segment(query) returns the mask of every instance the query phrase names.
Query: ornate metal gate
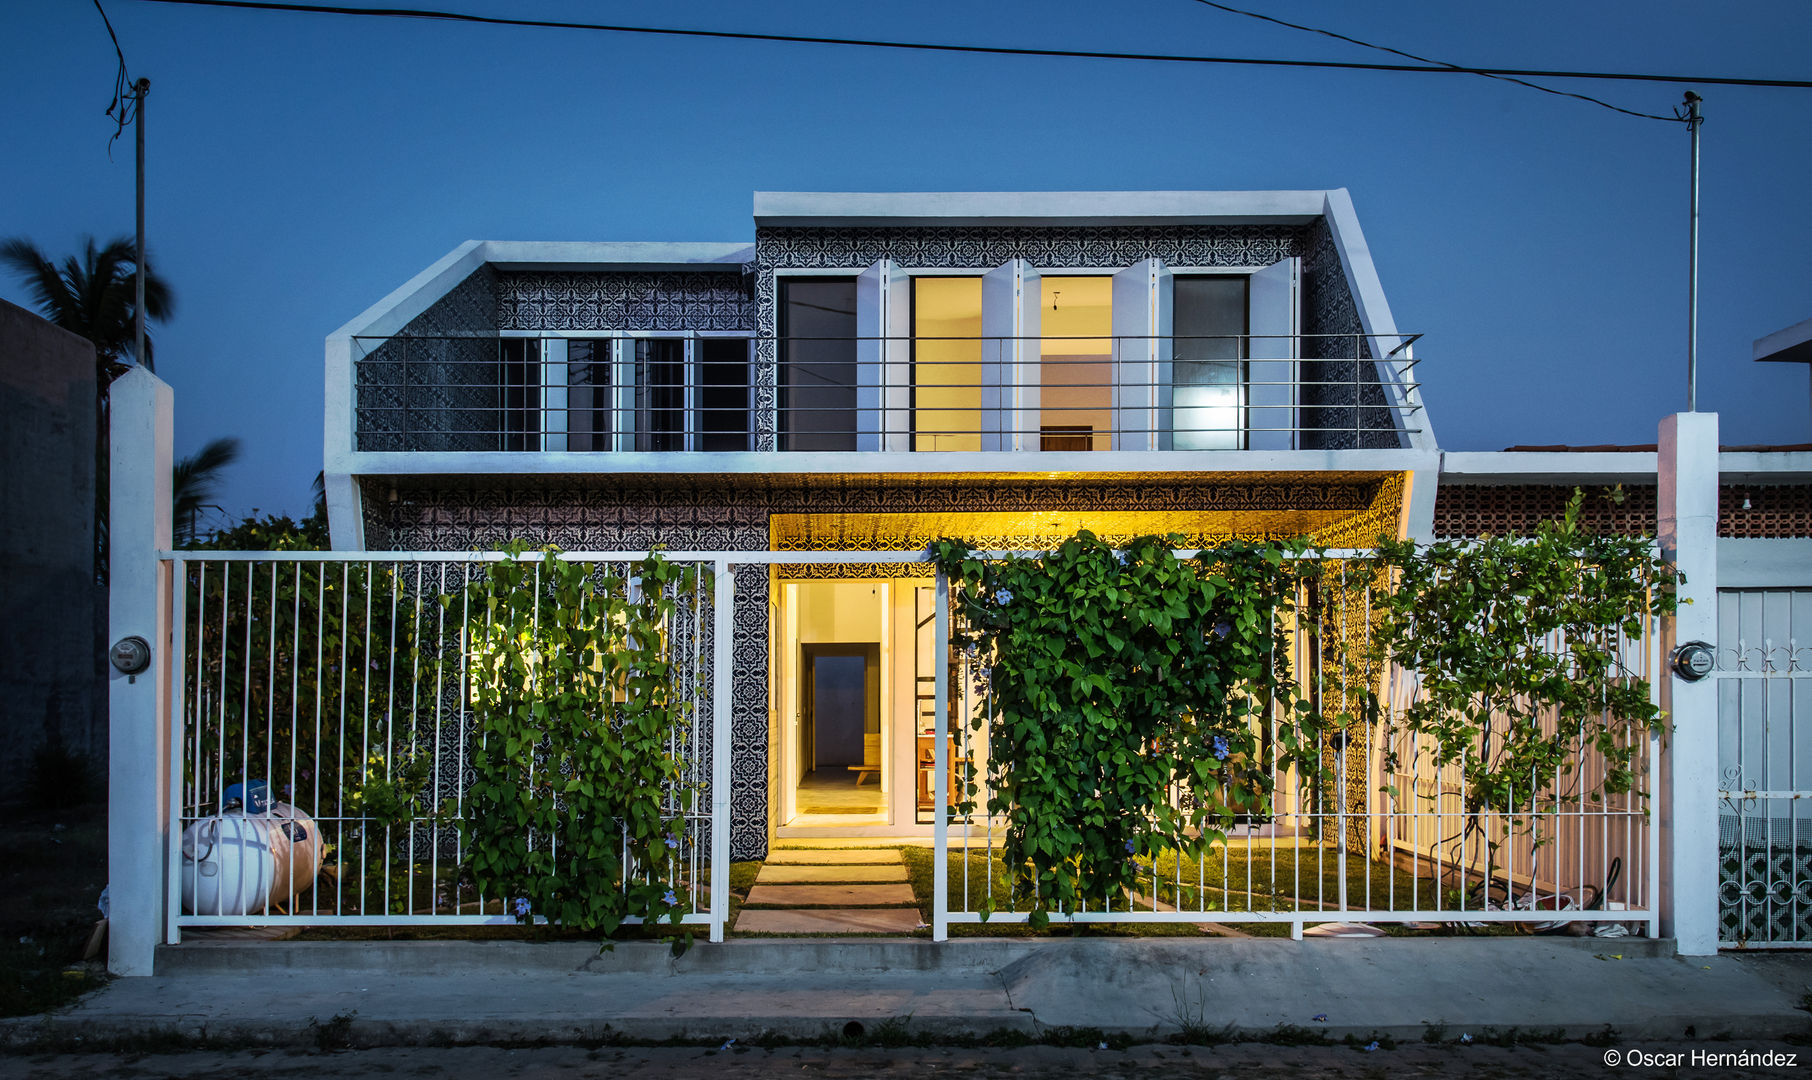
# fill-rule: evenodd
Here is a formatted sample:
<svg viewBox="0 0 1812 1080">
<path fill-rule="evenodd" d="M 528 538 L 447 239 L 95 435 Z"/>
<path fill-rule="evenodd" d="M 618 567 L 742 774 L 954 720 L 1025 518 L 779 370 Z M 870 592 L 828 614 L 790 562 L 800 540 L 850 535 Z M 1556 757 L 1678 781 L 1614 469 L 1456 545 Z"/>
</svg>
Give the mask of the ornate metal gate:
<svg viewBox="0 0 1812 1080">
<path fill-rule="evenodd" d="M 1720 590 L 1718 603 L 1719 755 L 1719 872 L 1720 944 L 1737 947 L 1803 947 L 1812 944 L 1812 589 Z"/>
</svg>

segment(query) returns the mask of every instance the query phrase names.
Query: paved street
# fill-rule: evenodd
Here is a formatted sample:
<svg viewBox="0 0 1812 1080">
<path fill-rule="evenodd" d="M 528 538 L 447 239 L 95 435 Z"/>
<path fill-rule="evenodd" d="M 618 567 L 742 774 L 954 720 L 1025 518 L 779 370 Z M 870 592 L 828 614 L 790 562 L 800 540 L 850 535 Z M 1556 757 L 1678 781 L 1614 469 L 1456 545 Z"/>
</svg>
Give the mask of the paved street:
<svg viewBox="0 0 1812 1080">
<path fill-rule="evenodd" d="M 136 1055 L 97 1054 L 0 1056 L 0 1074 L 24 1080 L 92 1080 L 97 1077 L 216 1080 L 434 1076 L 462 1080 L 581 1080 L 680 1080 L 726 1077 L 916 1078 L 921 1077 L 1103 1078 L 1212 1077 L 1277 1077 L 1295 1080 L 1458 1078 L 1464 1080 L 1569 1077 L 1794 1077 L 1807 1076 L 1806 1065 L 1752 1068 L 1690 1063 L 1691 1052 L 1799 1055 L 1807 1048 L 1781 1043 L 1707 1043 L 1603 1047 L 1576 1044 L 1506 1047 L 1412 1045 L 1366 1051 L 1346 1046 L 1279 1046 L 1251 1043 L 1211 1047 L 1137 1046 L 1124 1051 L 1049 1047 L 985 1048 L 910 1047 L 886 1049 L 760 1048 L 723 1051 L 695 1048 L 391 1048 L 338 1052 L 245 1051 Z M 1612 1068 L 1603 1063 L 1608 1049 L 1625 1055 L 1633 1048 L 1654 1055 L 1683 1055 L 1679 1064 L 1656 1063 Z"/>
</svg>

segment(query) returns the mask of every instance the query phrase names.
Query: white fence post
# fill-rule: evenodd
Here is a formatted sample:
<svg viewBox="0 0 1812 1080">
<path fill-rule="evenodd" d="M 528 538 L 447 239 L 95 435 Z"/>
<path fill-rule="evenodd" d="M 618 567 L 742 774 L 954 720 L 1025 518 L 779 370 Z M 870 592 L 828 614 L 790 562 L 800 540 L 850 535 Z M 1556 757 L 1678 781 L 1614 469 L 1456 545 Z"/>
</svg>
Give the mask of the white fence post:
<svg viewBox="0 0 1812 1080">
<path fill-rule="evenodd" d="M 137 676 L 110 669 L 108 797 L 109 971 L 117 975 L 152 975 L 155 948 L 164 932 L 165 879 L 171 794 L 167 789 L 170 738 L 171 570 L 156 554 L 171 547 L 172 390 L 141 366 L 112 383 L 109 518 L 110 584 L 110 646 L 130 637 L 142 638 L 150 647 L 150 666 Z"/>
<path fill-rule="evenodd" d="M 950 583 L 948 575 L 940 567 L 936 575 L 934 635 L 934 780 L 933 784 L 934 820 L 933 941 L 945 941 L 948 937 L 949 922 L 948 887 L 948 803 L 949 735 L 948 712 L 951 690 L 948 679 L 950 638 Z"/>
<path fill-rule="evenodd" d="M 1659 802 L 1662 838 L 1662 932 L 1675 938 L 1680 955 L 1706 955 L 1716 952 L 1718 940 L 1717 678 L 1689 682 L 1672 672 L 1669 654 L 1664 653 L 1658 679 L 1671 730 L 1663 765 L 1663 785 Z M 1658 536 L 1662 555 L 1676 564 L 1687 580 L 1680 590 L 1680 606 L 1661 642 L 1667 651 L 1680 642 L 1717 642 L 1717 530 L 1719 494 L 1718 419 L 1716 413 L 1681 413 L 1662 419 L 1658 435 Z"/>
<path fill-rule="evenodd" d="M 722 942 L 725 938 L 730 895 L 731 853 L 731 777 L 733 617 L 735 591 L 733 574 L 727 560 L 717 559 L 714 564 L 712 704 L 710 942 Z"/>
</svg>

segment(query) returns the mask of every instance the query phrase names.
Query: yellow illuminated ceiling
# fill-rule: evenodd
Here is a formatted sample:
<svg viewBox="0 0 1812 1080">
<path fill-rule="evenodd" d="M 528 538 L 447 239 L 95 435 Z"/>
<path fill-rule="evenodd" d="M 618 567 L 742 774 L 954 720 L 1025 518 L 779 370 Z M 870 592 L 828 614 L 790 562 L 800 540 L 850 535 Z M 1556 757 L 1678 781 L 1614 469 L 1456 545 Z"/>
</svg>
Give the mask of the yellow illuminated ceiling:
<svg viewBox="0 0 1812 1080">
<path fill-rule="evenodd" d="M 1085 528 L 1113 543 L 1137 536 L 1179 534 L 1183 546 L 1207 546 L 1223 540 L 1310 537 L 1330 546 L 1369 546 L 1380 534 L 1397 535 L 1406 478 L 1397 473 L 1372 478 L 1349 499 L 1329 500 L 1322 487 L 1302 489 L 1303 498 L 1292 499 L 1293 485 L 1271 479 L 1261 484 L 1271 504 L 1256 507 L 1249 501 L 1239 508 L 1166 505 L 1133 509 L 1023 508 L 1008 510 L 951 509 L 913 512 L 851 511 L 773 514 L 770 518 L 770 540 L 775 550 L 921 550 L 937 538 L 961 538 L 977 548 L 1045 549 Z"/>
</svg>

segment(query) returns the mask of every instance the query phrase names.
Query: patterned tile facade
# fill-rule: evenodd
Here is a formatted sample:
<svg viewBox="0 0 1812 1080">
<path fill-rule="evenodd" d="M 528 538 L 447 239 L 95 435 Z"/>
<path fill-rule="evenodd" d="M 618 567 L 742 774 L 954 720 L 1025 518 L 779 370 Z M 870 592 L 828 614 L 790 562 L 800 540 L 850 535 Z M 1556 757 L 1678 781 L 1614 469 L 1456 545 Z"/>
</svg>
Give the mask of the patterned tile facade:
<svg viewBox="0 0 1812 1080">
<path fill-rule="evenodd" d="M 1812 485 L 1729 484 L 1721 486 L 1718 536 L 1734 538 L 1812 538 Z"/>
<path fill-rule="evenodd" d="M 1017 257 L 1043 267 L 1123 267 L 1154 256 L 1173 266 L 1262 267 L 1293 256 L 1302 258 L 1303 318 L 1306 335 L 1302 418 L 1305 448 L 1396 447 L 1400 440 L 1364 340 L 1314 335 L 1358 335 L 1362 328 L 1329 227 L 1320 219 L 1310 225 L 817 228 L 758 229 L 755 264 L 737 271 L 478 271 L 357 366 L 360 407 L 357 426 L 361 450 L 503 450 L 504 398 L 494 345 L 496 331 L 653 330 L 743 331 L 759 334 L 756 400 L 756 449 L 775 449 L 777 296 L 775 269 L 861 269 L 888 257 L 909 268 L 986 270 Z"/>
<path fill-rule="evenodd" d="M 1559 519 L 1573 493 L 1574 485 L 1487 485 L 1443 483 L 1436 497 L 1435 534 L 1441 538 L 1463 538 L 1490 535 L 1529 534 L 1539 521 Z M 1812 538 L 1812 484 L 1727 484 L 1720 487 L 1718 536 L 1730 538 Z M 1588 496 L 1582 509 L 1582 521 L 1593 530 L 1631 535 L 1654 535 L 1657 528 L 1657 489 L 1651 485 L 1624 485 L 1625 501 L 1620 505 L 1604 497 L 1604 488 L 1581 484 Z"/>
<path fill-rule="evenodd" d="M 754 331 L 754 310 L 747 280 L 740 270 L 724 272 L 617 272 L 613 271 L 501 272 L 497 275 L 498 327 L 508 330 L 679 330 Z"/>
<path fill-rule="evenodd" d="M 398 335 L 383 342 L 354 341 L 357 442 L 361 451 L 472 451 L 496 449 L 502 402 L 496 350 L 496 272 L 485 264 L 409 323 Z M 362 350 L 375 346 L 374 350 L 361 358 Z"/>
<path fill-rule="evenodd" d="M 1540 521 L 1560 519 L 1575 489 L 1572 485 L 1468 485 L 1441 483 L 1436 496 L 1434 531 L 1438 539 L 1460 539 L 1481 536 L 1528 535 Z M 1588 495 L 1582 506 L 1582 524 L 1596 532 L 1632 535 L 1654 535 L 1656 528 L 1656 487 L 1624 485 L 1622 504 L 1607 498 L 1605 488 L 1581 485 Z"/>
<path fill-rule="evenodd" d="M 1049 481 L 980 476 L 813 477 L 755 476 L 735 480 L 592 476 L 407 479 L 369 484 L 366 494 L 367 542 L 372 548 L 398 550 L 471 550 L 513 539 L 556 544 L 567 550 L 640 550 L 659 542 L 674 550 L 767 550 L 770 514 L 861 513 L 883 506 L 899 514 L 932 513 L 957 508 L 976 510 L 1084 510 L 1106 506 L 1152 511 L 1197 508 L 1268 510 L 1283 507 L 1315 508 L 1347 523 L 1326 538 L 1332 543 L 1394 530 L 1402 493 L 1402 478 L 1333 473 L 1287 479 L 1188 475 L 1151 477 L 1126 474 L 1082 481 Z M 733 621 L 734 692 L 731 797 L 734 858 L 755 858 L 765 854 L 768 807 L 768 602 L 765 571 L 753 569 L 739 586 Z"/>
<path fill-rule="evenodd" d="M 1367 342 L 1360 335 L 1363 329 L 1330 228 L 1323 219 L 1310 224 L 1302 265 L 1304 328 L 1309 337 L 1304 340 L 1302 424 L 1307 430 L 1304 447 L 1312 449 L 1393 449 L 1403 445 Z M 1347 338 L 1324 335 L 1355 335 Z"/>
<path fill-rule="evenodd" d="M 855 273 L 886 257 L 909 269 L 988 269 L 1020 257 L 1039 267 L 1125 267 L 1149 257 L 1173 266 L 1261 268 L 1292 256 L 1303 258 L 1305 334 L 1353 334 L 1361 329 L 1330 230 L 1320 221 L 1310 225 L 1039 226 L 789 227 L 758 228 L 755 266 L 757 325 L 765 336 L 777 333 L 777 269 L 845 269 Z M 1305 389 L 1304 425 L 1339 429 L 1305 436 L 1307 449 L 1334 449 L 1358 445 L 1396 447 L 1399 442 L 1373 364 L 1305 364 L 1328 384 L 1321 390 Z M 777 349 L 770 339 L 758 344 L 757 450 L 777 447 Z M 1363 343 L 1320 340 L 1312 348 L 1335 358 L 1366 355 Z M 1354 414 L 1355 391 L 1361 408 Z"/>
</svg>

